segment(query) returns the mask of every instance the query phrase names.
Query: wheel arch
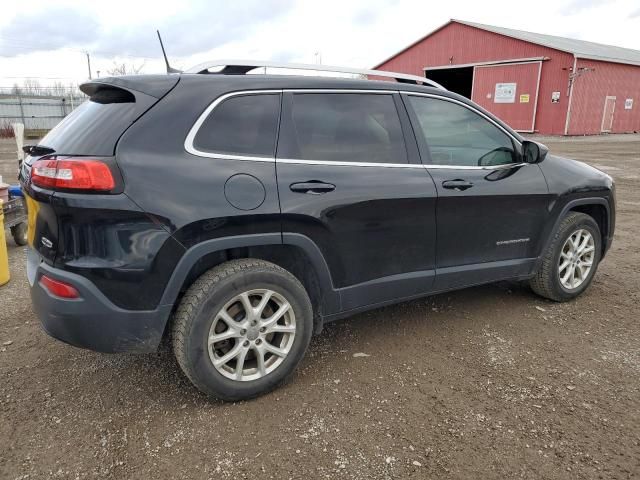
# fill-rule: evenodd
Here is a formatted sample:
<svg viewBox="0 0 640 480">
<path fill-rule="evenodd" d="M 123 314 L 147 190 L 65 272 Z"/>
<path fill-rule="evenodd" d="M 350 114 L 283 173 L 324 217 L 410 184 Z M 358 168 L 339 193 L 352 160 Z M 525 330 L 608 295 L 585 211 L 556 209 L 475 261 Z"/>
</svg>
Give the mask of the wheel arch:
<svg viewBox="0 0 640 480">
<path fill-rule="evenodd" d="M 283 234 L 279 233 L 271 233 L 225 237 L 206 241 L 196 245 L 187 250 L 178 263 L 168 283 L 161 300 L 161 305 L 171 305 L 175 310 L 184 291 L 204 272 L 220 264 L 233 259 L 246 258 L 254 258 L 269 261 L 289 271 L 302 283 L 310 297 L 313 306 L 315 331 L 322 329 L 322 317 L 339 311 L 339 294 L 333 287 L 328 266 L 316 244 L 306 236 L 298 234 Z M 164 328 L 165 334 L 167 331 L 168 320 Z"/>
<path fill-rule="evenodd" d="M 555 219 L 551 227 L 547 232 L 545 240 L 536 264 L 536 271 L 546 251 L 551 242 L 554 234 L 563 218 L 571 211 L 584 213 L 594 218 L 601 231 L 601 248 L 602 246 L 601 259 L 606 252 L 607 241 L 609 234 L 611 223 L 611 208 L 607 199 L 600 197 L 589 197 L 570 200 L 564 205 Z"/>
<path fill-rule="evenodd" d="M 609 214 L 608 203 L 592 203 L 578 204 L 569 209 L 565 214 L 569 212 L 569 211 L 583 213 L 592 217 L 597 223 L 601 233 L 601 258 L 604 254 L 606 249 L 606 240 L 609 230 Z"/>
</svg>

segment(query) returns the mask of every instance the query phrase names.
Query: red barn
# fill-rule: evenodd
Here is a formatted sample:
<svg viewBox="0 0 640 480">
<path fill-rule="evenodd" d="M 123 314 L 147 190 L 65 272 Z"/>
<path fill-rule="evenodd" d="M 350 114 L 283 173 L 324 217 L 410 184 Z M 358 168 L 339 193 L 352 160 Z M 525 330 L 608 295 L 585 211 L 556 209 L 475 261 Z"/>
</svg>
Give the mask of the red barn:
<svg viewBox="0 0 640 480">
<path fill-rule="evenodd" d="M 492 112 L 519 131 L 547 134 L 578 135 L 608 133 L 628 133 L 640 131 L 640 51 L 579 40 L 522 31 L 457 20 L 452 20 L 375 67 L 379 69 L 425 76 L 470 99 Z"/>
</svg>

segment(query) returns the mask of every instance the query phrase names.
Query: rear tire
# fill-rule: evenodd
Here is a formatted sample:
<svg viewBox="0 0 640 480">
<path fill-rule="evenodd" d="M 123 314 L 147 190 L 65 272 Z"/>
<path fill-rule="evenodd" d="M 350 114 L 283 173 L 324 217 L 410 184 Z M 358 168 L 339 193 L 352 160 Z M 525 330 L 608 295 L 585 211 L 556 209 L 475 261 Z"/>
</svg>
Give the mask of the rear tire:
<svg viewBox="0 0 640 480">
<path fill-rule="evenodd" d="M 172 339 L 174 352 L 181 369 L 196 387 L 208 396 L 228 401 L 246 400 L 266 393 L 288 381 L 306 352 L 313 330 L 313 314 L 310 300 L 303 286 L 291 273 L 272 263 L 254 259 L 239 259 L 224 263 L 206 272 L 194 282 L 184 295 L 174 317 Z"/>
<path fill-rule="evenodd" d="M 13 226 L 10 230 L 15 243 L 19 246 L 23 246 L 27 245 L 27 224 L 23 222 Z"/>
<path fill-rule="evenodd" d="M 530 280 L 530 285 L 533 291 L 543 297 L 560 302 L 571 300 L 585 291 L 591 283 L 601 257 L 601 233 L 598 225 L 592 217 L 582 213 L 570 212 L 560 223 L 545 253 L 536 275 Z"/>
</svg>

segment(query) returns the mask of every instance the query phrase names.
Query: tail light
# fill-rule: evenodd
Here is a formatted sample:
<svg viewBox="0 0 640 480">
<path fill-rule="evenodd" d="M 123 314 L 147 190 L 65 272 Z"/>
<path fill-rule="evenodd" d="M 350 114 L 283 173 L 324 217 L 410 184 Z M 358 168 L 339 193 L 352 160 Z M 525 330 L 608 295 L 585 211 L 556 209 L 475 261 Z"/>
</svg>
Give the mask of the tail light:
<svg viewBox="0 0 640 480">
<path fill-rule="evenodd" d="M 39 282 L 41 286 L 55 296 L 68 299 L 76 299 L 80 297 L 79 293 L 77 289 L 71 285 L 61 281 L 55 280 L 45 275 L 42 275 Z"/>
<path fill-rule="evenodd" d="M 31 172 L 31 180 L 32 184 L 40 187 L 52 189 L 63 189 L 97 191 L 109 191 L 115 188 L 115 181 L 109 166 L 105 163 L 96 159 L 74 158 L 66 158 L 61 160 L 55 159 L 47 159 L 34 162 Z"/>
</svg>

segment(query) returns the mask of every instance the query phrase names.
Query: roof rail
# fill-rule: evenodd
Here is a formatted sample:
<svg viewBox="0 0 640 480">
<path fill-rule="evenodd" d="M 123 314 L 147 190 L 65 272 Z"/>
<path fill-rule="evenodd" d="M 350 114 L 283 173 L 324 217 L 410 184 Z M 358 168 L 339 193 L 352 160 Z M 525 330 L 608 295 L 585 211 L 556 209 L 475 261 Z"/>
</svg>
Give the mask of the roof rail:
<svg viewBox="0 0 640 480">
<path fill-rule="evenodd" d="M 296 70 L 306 70 L 383 77 L 392 78 L 401 83 L 412 83 L 416 84 L 420 83 L 441 89 L 446 90 L 442 85 L 425 77 L 418 76 L 386 71 L 378 70 L 357 69 L 342 67 L 312 64 L 286 63 L 267 61 L 237 60 L 215 60 L 202 63 L 184 71 L 184 73 L 193 74 L 203 74 L 207 73 L 226 74 L 235 74 L 240 75 L 245 74 L 254 69 L 262 67 L 269 68 L 280 68 Z M 214 72 L 207 71 L 214 67 L 223 67 L 220 71 Z"/>
</svg>

